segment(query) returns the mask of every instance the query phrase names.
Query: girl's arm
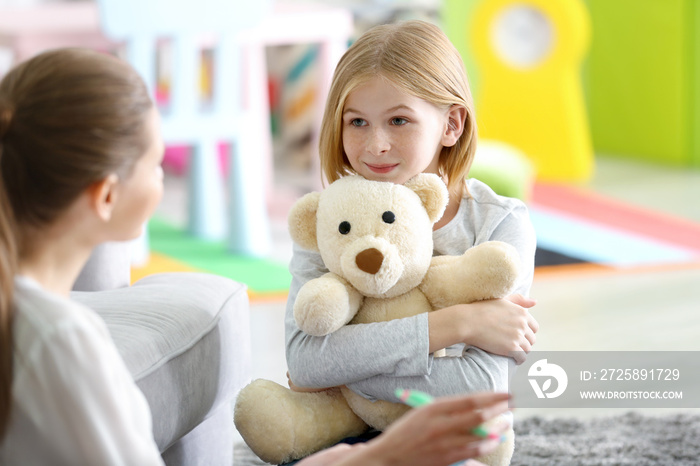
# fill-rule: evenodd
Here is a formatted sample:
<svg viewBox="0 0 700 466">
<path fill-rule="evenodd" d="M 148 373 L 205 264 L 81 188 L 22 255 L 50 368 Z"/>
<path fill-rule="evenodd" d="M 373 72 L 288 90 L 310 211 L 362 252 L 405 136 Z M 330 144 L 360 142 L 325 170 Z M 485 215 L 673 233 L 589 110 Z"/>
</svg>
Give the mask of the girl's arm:
<svg viewBox="0 0 700 466">
<path fill-rule="evenodd" d="M 507 300 L 498 300 L 454 306 L 430 313 L 387 322 L 346 326 L 325 337 L 312 337 L 299 330 L 294 320 L 292 309 L 294 300 L 301 284 L 326 272 L 320 254 L 304 250 L 295 245 L 290 269 L 293 279 L 288 300 L 285 320 L 287 361 L 291 380 L 299 387 L 322 388 L 348 384 L 375 377 L 434 377 L 434 367 L 444 365 L 443 358 L 435 359 L 430 355 L 434 350 L 460 343 L 488 346 L 489 350 L 501 355 L 508 355 L 513 349 L 513 342 L 519 342 L 521 351 L 528 351 L 537 325 L 524 307 Z M 524 205 L 495 221 L 487 222 L 495 225 L 491 230 L 483 231 L 475 239 L 475 244 L 490 240 L 499 240 L 512 244 L 518 252 L 522 268 L 516 292 L 527 297 L 533 276 L 535 243 L 534 234 Z M 475 361 L 460 357 L 450 363 L 461 365 L 465 374 L 474 369 L 474 365 L 483 369 L 489 362 L 483 363 L 480 359 L 498 357 L 475 349 Z M 493 383 L 476 382 L 473 389 L 488 389 Z M 453 394 L 469 391 L 464 387 Z M 506 334 L 500 339 L 492 336 Z M 444 383 L 437 377 L 437 385 Z M 449 371 L 441 372 L 449 377 Z"/>
<path fill-rule="evenodd" d="M 293 316 L 293 301 L 302 280 L 296 275 L 291 285 L 286 317 L 287 359 L 290 376 L 295 385 L 304 388 L 324 388 L 352 383 L 377 376 L 402 377 L 426 377 L 434 366 L 444 364 L 442 359 L 434 360 L 428 353 L 458 343 L 467 343 L 507 357 L 512 350 L 529 352 L 538 325 L 523 307 L 533 302 L 518 296 L 512 298 L 516 303 L 503 299 L 450 307 L 442 310 L 388 322 L 345 326 L 326 337 L 313 337 L 299 330 Z M 315 273 L 309 266 L 311 260 L 321 260 L 313 257 L 314 253 L 295 250 L 295 256 L 310 254 L 310 260 L 297 262 L 306 264 L 307 273 L 324 274 L 322 267 Z M 474 367 L 484 367 L 484 363 L 477 361 L 456 362 L 460 370 L 473 371 Z M 476 383 L 474 389 L 487 389 L 495 384 L 485 379 Z M 490 358 L 487 352 L 477 352 L 477 359 Z M 295 258 L 290 268 L 294 270 Z"/>
<path fill-rule="evenodd" d="M 382 374 L 397 376 L 414 376 L 427 375 L 429 368 L 429 335 L 427 314 L 385 322 L 344 326 L 331 334 L 321 337 L 310 336 L 299 329 L 293 317 L 293 304 L 299 289 L 304 282 L 322 275 L 327 272 L 318 253 L 302 249 L 295 244 L 290 268 L 293 278 L 287 303 L 285 322 L 287 364 L 291 380 L 299 387 L 324 388 L 342 385 Z"/>
<path fill-rule="evenodd" d="M 502 241 L 515 247 L 520 261 L 518 281 L 513 294 L 505 299 L 494 300 L 451 306 L 432 312 L 430 316 L 430 351 L 459 343 L 476 346 L 498 355 L 508 355 L 515 351 L 529 352 L 539 326 L 528 310 L 536 303 L 528 297 L 534 274 L 534 258 L 536 246 L 536 236 L 525 205 L 519 201 L 509 200 L 511 208 L 506 212 L 494 207 L 473 207 L 468 217 L 468 225 L 459 223 L 449 232 L 444 232 L 435 242 L 441 254 L 457 255 L 464 252 L 466 245 L 478 245 L 488 241 Z M 483 204 L 493 204 L 493 198 L 487 197 Z M 491 191 L 490 196 L 495 196 Z"/>
<path fill-rule="evenodd" d="M 515 367 L 515 362 L 512 358 L 491 354 L 477 348 L 471 347 L 466 350 L 462 357 L 445 357 L 432 359 L 429 375 L 417 376 L 398 377 L 381 375 L 346 385 L 353 391 L 370 400 L 377 400 L 396 401 L 395 394 L 396 390 L 408 387 L 439 397 L 484 391 L 493 391 L 508 392 L 508 372 Z"/>
<path fill-rule="evenodd" d="M 515 290 L 516 294 L 505 299 L 453 306 L 429 313 L 430 350 L 460 342 L 475 346 L 466 348 L 461 357 L 436 358 L 432 360 L 429 375 L 420 377 L 388 377 L 381 375 L 348 385 L 353 391 L 370 399 L 394 400 L 394 389 L 408 387 L 418 389 L 437 396 L 453 395 L 482 390 L 507 390 L 508 370 L 516 361 L 509 356 L 514 347 L 526 353 L 534 341 L 534 334 L 538 329 L 537 323 L 527 310 L 535 302 L 522 297 L 528 295 L 534 273 L 535 235 L 524 204 L 519 204 L 498 222 L 485 221 L 486 228 L 478 228 L 473 244 L 480 244 L 485 241 L 498 240 L 512 244 L 518 252 L 521 262 L 520 280 Z M 445 253 L 457 254 L 459 249 L 442 251 Z M 489 231 L 488 225 L 493 225 Z"/>
</svg>

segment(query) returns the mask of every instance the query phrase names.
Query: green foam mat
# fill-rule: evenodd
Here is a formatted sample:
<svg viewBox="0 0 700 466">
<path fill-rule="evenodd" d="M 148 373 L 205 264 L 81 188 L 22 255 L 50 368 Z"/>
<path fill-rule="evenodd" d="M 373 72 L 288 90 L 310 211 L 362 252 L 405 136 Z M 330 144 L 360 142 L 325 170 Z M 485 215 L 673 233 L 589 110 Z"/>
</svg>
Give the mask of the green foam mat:
<svg viewBox="0 0 700 466">
<path fill-rule="evenodd" d="M 286 263 L 276 262 L 272 260 L 249 257 L 234 254 L 228 251 L 224 241 L 211 241 L 195 238 L 182 229 L 176 227 L 160 218 L 154 218 L 149 221 L 148 227 L 150 248 L 154 251 L 186 264 L 190 267 L 229 278 L 247 285 L 252 292 L 266 294 L 287 293 L 292 278 Z"/>
</svg>

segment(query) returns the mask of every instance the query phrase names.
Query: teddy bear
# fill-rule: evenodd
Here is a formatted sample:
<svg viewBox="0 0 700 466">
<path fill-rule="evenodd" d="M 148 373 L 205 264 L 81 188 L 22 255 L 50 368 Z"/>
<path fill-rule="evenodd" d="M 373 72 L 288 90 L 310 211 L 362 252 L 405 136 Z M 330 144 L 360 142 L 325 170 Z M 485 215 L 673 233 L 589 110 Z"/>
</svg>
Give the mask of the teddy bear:
<svg viewBox="0 0 700 466">
<path fill-rule="evenodd" d="M 330 184 L 324 191 L 307 194 L 295 203 L 289 214 L 289 229 L 292 239 L 303 248 L 319 251 L 329 273 L 303 284 L 294 303 L 294 317 L 300 329 L 310 335 L 325 336 L 345 325 L 383 321 L 401 318 L 457 304 L 507 296 L 516 283 L 519 262 L 515 248 L 505 243 L 492 241 L 470 248 L 461 256 L 433 256 L 432 225 L 441 218 L 448 202 L 448 193 L 444 182 L 436 175 L 420 174 L 402 185 L 368 180 L 358 175 L 349 175 Z M 403 404 L 380 400 L 372 402 L 345 387 L 316 392 L 297 392 L 270 381 L 259 379 L 244 387 L 237 397 L 234 416 L 235 425 L 248 446 L 264 461 L 277 464 L 304 457 L 350 436 L 360 435 L 370 427 L 381 431 L 411 408 Z M 512 439 L 501 456 L 507 465 L 512 451 Z"/>
</svg>

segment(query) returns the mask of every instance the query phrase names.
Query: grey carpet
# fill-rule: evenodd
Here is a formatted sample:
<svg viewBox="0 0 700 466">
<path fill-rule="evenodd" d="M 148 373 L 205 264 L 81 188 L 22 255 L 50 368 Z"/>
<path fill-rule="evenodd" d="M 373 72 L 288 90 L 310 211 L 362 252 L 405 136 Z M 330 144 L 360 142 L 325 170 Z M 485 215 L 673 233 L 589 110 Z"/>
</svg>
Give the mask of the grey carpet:
<svg viewBox="0 0 700 466">
<path fill-rule="evenodd" d="M 516 443 L 511 466 L 621 466 L 632 465 L 639 466 L 664 465 L 683 466 L 700 465 L 700 416 L 683 414 L 654 417 L 631 413 L 619 416 L 595 418 L 590 420 L 566 419 L 545 419 L 538 416 L 515 421 Z M 244 443 L 236 443 L 234 466 L 257 466 L 266 464 L 257 458 Z"/>
<path fill-rule="evenodd" d="M 596 418 L 584 421 L 573 419 L 546 419 L 535 417 L 515 421 L 516 443 L 512 466 L 562 466 L 633 465 L 637 466 L 658 465 L 700 465 L 700 417 L 696 415 L 678 414 L 657 417 L 645 416 L 635 413 L 628 413 L 620 416 Z"/>
</svg>

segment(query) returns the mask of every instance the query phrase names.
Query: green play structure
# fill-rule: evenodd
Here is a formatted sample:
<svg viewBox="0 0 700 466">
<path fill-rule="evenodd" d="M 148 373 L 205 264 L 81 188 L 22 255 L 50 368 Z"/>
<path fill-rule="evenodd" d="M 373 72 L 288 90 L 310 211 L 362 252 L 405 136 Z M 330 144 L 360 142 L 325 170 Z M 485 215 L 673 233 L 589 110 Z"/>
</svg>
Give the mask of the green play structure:
<svg viewBox="0 0 700 466">
<path fill-rule="evenodd" d="M 700 6 L 696 0 L 614 0 L 588 0 L 593 23 L 593 41 L 586 74 L 589 112 L 594 144 L 598 152 L 618 154 L 679 166 L 700 167 L 700 91 L 698 84 L 700 77 Z"/>
</svg>

